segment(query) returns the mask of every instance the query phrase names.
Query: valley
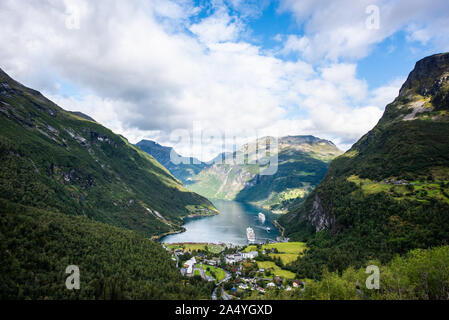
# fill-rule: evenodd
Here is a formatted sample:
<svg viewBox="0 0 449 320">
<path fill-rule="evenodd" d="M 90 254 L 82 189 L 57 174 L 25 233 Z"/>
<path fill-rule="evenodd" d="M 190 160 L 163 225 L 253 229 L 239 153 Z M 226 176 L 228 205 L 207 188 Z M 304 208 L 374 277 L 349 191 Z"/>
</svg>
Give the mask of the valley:
<svg viewBox="0 0 449 320">
<path fill-rule="evenodd" d="M 394 101 L 387 106 L 379 122 L 344 153 L 330 141 L 307 135 L 261 138 L 247 143 L 234 152 L 217 155 L 210 163 L 179 155 L 175 150 L 144 139 L 135 145 L 83 113 L 66 111 L 36 91 L 19 83 L 0 70 L 0 298 L 7 299 L 309 299 L 448 299 L 449 275 L 445 271 L 449 262 L 449 124 L 448 109 L 449 53 L 430 56 L 418 61 Z M 78 265 L 83 271 L 82 290 L 67 291 L 61 276 L 68 265 Z M 367 265 L 377 266 L 382 272 L 382 290 L 372 290 L 359 285 L 365 282 Z M 254 150 L 271 150 L 271 144 L 263 149 L 264 142 L 277 139 L 276 171 L 264 175 L 273 156 L 265 154 L 259 163 Z M 173 156 L 185 160 L 186 164 L 176 164 L 171 161 Z"/>
</svg>

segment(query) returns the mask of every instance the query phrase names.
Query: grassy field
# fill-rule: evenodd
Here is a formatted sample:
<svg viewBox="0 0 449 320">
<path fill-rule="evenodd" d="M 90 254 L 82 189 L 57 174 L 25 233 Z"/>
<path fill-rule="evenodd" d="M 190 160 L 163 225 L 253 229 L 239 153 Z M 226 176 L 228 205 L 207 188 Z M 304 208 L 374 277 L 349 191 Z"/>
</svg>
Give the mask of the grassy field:
<svg viewBox="0 0 449 320">
<path fill-rule="evenodd" d="M 224 250 L 224 246 L 215 244 L 201 243 L 174 243 L 170 244 L 166 243 L 165 246 L 171 250 L 178 249 L 182 249 L 182 250 L 191 252 L 197 250 L 206 250 L 212 253 L 219 253 Z"/>
<path fill-rule="evenodd" d="M 278 243 L 263 245 L 261 250 L 269 250 L 275 247 L 278 251 L 278 253 L 269 253 L 269 257 L 278 257 L 281 259 L 282 263 L 287 264 L 292 262 L 296 260 L 298 256 L 302 254 L 306 247 L 305 243 L 301 242 L 287 242 L 285 243 Z M 252 245 L 245 248 L 244 252 L 257 251 L 257 246 Z"/>
<path fill-rule="evenodd" d="M 290 271 L 282 269 L 273 262 L 271 261 L 259 261 L 257 262 L 258 268 L 262 268 L 266 270 L 269 270 L 276 276 L 282 277 L 286 279 L 294 279 L 296 274 Z"/>
<path fill-rule="evenodd" d="M 415 199 L 421 201 L 426 201 L 428 197 L 434 198 L 444 202 L 449 203 L 449 199 L 446 195 L 449 191 L 449 187 L 444 187 L 441 185 L 449 182 L 443 179 L 430 182 L 428 181 L 411 181 L 409 186 L 405 185 L 395 185 L 386 183 L 383 181 L 379 182 L 361 178 L 356 175 L 352 175 L 346 179 L 354 183 L 361 188 L 365 194 L 373 194 L 381 192 L 384 192 L 393 196 L 396 200 L 411 199 Z"/>
<path fill-rule="evenodd" d="M 210 276 L 214 276 L 210 273 L 213 272 L 215 273 L 215 277 L 214 277 L 218 282 L 224 279 L 225 277 L 225 273 L 221 268 L 217 268 L 212 266 L 206 265 L 199 265 L 199 267 L 203 268 L 205 271 L 206 275 Z M 207 271 L 208 267 L 210 271 Z"/>
<path fill-rule="evenodd" d="M 266 249 L 264 250 L 275 248 L 281 253 L 297 254 L 298 255 L 303 252 L 306 247 L 305 243 L 301 242 L 284 242 L 282 243 L 274 243 L 270 244 L 262 245 L 262 250 Z M 244 251 L 243 252 L 257 251 L 257 246 L 255 245 L 249 245 L 251 246 L 246 247 Z"/>
</svg>

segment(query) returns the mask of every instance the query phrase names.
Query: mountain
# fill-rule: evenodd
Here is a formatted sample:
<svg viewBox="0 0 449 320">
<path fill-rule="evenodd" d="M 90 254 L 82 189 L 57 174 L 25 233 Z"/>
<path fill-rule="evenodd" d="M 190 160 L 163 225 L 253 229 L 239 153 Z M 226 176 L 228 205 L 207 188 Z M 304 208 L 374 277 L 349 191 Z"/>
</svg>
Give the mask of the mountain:
<svg viewBox="0 0 449 320">
<path fill-rule="evenodd" d="M 217 156 L 212 163 L 190 179 L 186 186 L 191 190 L 209 198 L 244 201 L 253 203 L 271 210 L 282 212 L 288 208 L 299 204 L 305 197 L 321 180 L 327 171 L 330 160 L 342 153 L 332 142 L 311 136 L 289 136 L 277 139 L 277 169 L 269 174 L 262 173 L 267 167 L 266 163 L 272 160 L 261 157 L 260 162 L 256 163 L 256 149 L 261 155 L 265 150 L 267 137 L 259 139 L 245 145 L 234 153 L 227 153 Z"/>
<path fill-rule="evenodd" d="M 385 262 L 414 248 L 424 248 L 449 244 L 449 53 L 430 56 L 419 61 L 400 90 L 398 97 L 386 107 L 384 114 L 375 127 L 366 134 L 345 153 L 333 160 L 324 179 L 299 208 L 281 217 L 278 222 L 285 228 L 285 235 L 292 239 L 308 241 L 309 252 L 292 265 L 292 269 L 305 276 L 316 277 L 321 273 L 321 266 L 325 265 L 331 270 L 342 270 L 350 265 L 359 266 L 373 258 Z"/>
<path fill-rule="evenodd" d="M 180 155 L 171 147 L 162 146 L 156 142 L 149 140 L 142 140 L 136 144 L 136 146 L 153 157 L 173 174 L 177 178 L 185 184 L 189 181 L 191 177 L 197 174 L 207 166 L 207 164 L 195 158 L 191 157 L 184 157 Z M 170 160 L 175 159 L 176 164 Z"/>
<path fill-rule="evenodd" d="M 183 218 L 189 215 L 215 214 L 216 210 L 208 200 L 185 189 L 180 182 L 153 158 L 131 144 L 123 137 L 102 126 L 83 114 L 65 111 L 36 91 L 28 88 L 15 81 L 0 69 L 0 198 L 22 205 L 43 209 L 48 211 L 88 217 L 104 223 L 137 231 L 147 237 L 180 230 Z"/>
</svg>

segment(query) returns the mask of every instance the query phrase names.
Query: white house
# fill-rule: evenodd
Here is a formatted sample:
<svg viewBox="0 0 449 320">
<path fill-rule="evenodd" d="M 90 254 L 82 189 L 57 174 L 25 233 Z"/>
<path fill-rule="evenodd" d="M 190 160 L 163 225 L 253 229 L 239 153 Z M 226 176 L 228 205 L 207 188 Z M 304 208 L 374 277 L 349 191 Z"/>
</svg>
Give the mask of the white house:
<svg viewBox="0 0 449 320">
<path fill-rule="evenodd" d="M 193 257 L 184 263 L 184 267 L 188 268 L 190 266 L 194 266 L 196 264 L 196 260 L 195 257 Z"/>
<path fill-rule="evenodd" d="M 242 253 L 243 260 L 244 259 L 253 259 L 258 256 L 258 252 L 256 251 L 252 251 L 247 253 Z"/>
<path fill-rule="evenodd" d="M 184 263 L 184 265 L 185 269 L 186 267 L 186 273 L 188 276 L 192 276 L 193 274 L 193 268 L 196 263 L 196 261 L 195 257 L 193 257 Z"/>
<path fill-rule="evenodd" d="M 267 285 L 267 287 L 275 287 L 276 286 L 273 282 L 269 282 Z"/>
</svg>

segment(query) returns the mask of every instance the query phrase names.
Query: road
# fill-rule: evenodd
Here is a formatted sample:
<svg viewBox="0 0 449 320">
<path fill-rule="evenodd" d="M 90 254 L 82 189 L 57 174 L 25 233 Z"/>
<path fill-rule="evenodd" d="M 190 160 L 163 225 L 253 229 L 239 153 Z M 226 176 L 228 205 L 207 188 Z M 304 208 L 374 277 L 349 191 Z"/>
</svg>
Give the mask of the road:
<svg viewBox="0 0 449 320">
<path fill-rule="evenodd" d="M 230 273 L 223 269 L 222 269 L 225 273 L 225 278 L 216 284 L 216 285 L 211 296 L 212 300 L 217 300 L 217 296 L 216 294 L 218 286 L 224 282 L 228 281 L 231 277 L 231 275 Z M 233 298 L 227 294 L 226 293 L 223 289 L 224 288 L 221 288 L 223 301 L 224 300 L 229 300 Z"/>
</svg>

